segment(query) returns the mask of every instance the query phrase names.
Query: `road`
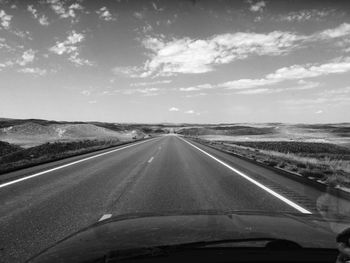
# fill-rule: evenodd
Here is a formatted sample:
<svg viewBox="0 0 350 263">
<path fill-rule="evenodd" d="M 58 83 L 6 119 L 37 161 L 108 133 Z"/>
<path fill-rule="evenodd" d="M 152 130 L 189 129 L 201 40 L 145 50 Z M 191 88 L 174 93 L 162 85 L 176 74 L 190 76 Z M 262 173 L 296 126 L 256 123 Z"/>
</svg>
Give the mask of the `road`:
<svg viewBox="0 0 350 263">
<path fill-rule="evenodd" d="M 304 213 L 317 213 L 316 203 L 324 194 L 310 187 L 289 179 L 271 170 L 200 144 L 171 135 L 86 155 L 75 157 L 18 171 L 1 176 L 0 189 L 0 257 L 3 262 L 22 262 L 41 250 L 68 235 L 96 222 L 102 218 L 133 212 L 158 212 L 176 210 L 184 211 L 210 209 L 274 211 Z"/>
</svg>

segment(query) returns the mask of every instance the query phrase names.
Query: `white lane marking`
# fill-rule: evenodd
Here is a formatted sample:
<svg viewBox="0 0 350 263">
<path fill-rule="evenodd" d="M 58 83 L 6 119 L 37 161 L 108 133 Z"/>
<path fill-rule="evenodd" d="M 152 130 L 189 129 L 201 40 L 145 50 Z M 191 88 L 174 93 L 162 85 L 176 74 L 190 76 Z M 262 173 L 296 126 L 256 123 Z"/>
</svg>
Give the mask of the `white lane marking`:
<svg viewBox="0 0 350 263">
<path fill-rule="evenodd" d="M 98 157 L 108 154 L 118 151 L 134 146 L 157 139 L 158 138 L 153 138 L 155 139 L 152 139 L 136 143 L 126 146 L 116 149 L 106 152 L 98 154 L 82 159 L 63 165 L 47 170 L 37 173 L 27 176 L 8 182 L 1 184 L 0 183 L 0 188 L 2 188 L 28 179 L 42 175 L 50 172 L 64 168 L 75 164 L 79 163 Z"/>
<path fill-rule="evenodd" d="M 151 163 L 153 161 L 154 157 L 151 157 L 148 161 L 148 163 Z"/>
<path fill-rule="evenodd" d="M 311 212 L 302 207 L 290 200 L 281 195 L 267 187 L 240 171 L 234 168 L 210 154 L 196 146 L 191 143 L 180 137 L 177 138 L 179 138 L 185 142 L 213 159 L 226 167 L 239 175 L 257 186 L 274 196 L 289 205 L 297 210 L 302 213 L 307 214 L 312 214 Z"/>
<path fill-rule="evenodd" d="M 108 219 L 112 217 L 112 214 L 105 214 L 98 220 L 99 222 L 107 219 Z"/>
</svg>

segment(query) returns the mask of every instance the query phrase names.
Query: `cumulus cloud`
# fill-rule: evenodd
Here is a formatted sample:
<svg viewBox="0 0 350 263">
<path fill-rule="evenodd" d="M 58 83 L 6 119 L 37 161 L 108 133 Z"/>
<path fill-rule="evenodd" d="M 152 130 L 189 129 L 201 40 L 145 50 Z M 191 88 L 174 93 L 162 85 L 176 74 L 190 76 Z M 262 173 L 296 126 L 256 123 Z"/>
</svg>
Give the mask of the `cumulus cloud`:
<svg viewBox="0 0 350 263">
<path fill-rule="evenodd" d="M 75 19 L 72 21 L 76 21 L 76 16 L 77 18 L 76 11 L 79 10 L 83 10 L 83 7 L 78 3 L 74 3 L 67 7 L 66 8 L 61 0 L 47 0 L 47 3 L 50 5 L 52 10 L 61 18 L 70 18 Z"/>
<path fill-rule="evenodd" d="M 259 79 L 242 79 L 231 81 L 226 82 L 218 85 L 220 87 L 224 87 L 228 89 L 248 89 L 255 88 L 263 86 L 270 85 L 282 82 L 286 80 L 298 80 L 308 78 L 318 77 L 320 76 L 338 73 L 344 73 L 350 71 L 350 57 L 341 61 L 327 63 L 321 64 L 296 65 L 281 68 L 272 73 L 267 75 L 263 78 Z M 314 85 L 316 84 L 308 83 L 310 85 Z"/>
<path fill-rule="evenodd" d="M 18 72 L 29 74 L 37 75 L 42 76 L 46 74 L 47 72 L 47 70 L 38 68 L 22 68 L 24 69 L 19 69 Z"/>
<path fill-rule="evenodd" d="M 96 12 L 99 16 L 100 19 L 106 21 L 115 21 L 116 19 L 117 18 L 113 17 L 109 10 L 105 7 L 106 6 L 102 7 L 98 10 Z"/>
<path fill-rule="evenodd" d="M 223 34 L 212 37 L 208 39 L 192 39 L 187 37 L 180 39 L 175 39 L 168 41 L 164 40 L 163 37 L 148 37 L 144 39 L 142 43 L 146 49 L 150 51 L 150 59 L 146 62 L 145 66 L 147 70 L 142 76 L 148 76 L 157 73 L 164 76 L 180 73 L 203 73 L 213 71 L 213 65 L 226 64 L 236 60 L 243 59 L 251 55 L 268 55 L 275 56 L 284 54 L 295 48 L 295 43 L 303 38 L 289 32 L 274 31 L 268 34 L 252 33 L 244 33 L 240 32 L 232 34 Z"/>
<path fill-rule="evenodd" d="M 37 9 L 35 9 L 33 5 L 29 5 L 28 4 L 27 9 L 32 15 L 35 19 L 37 19 L 40 24 L 44 26 L 48 26 L 49 24 L 47 16 L 43 15 L 39 15 Z"/>
<path fill-rule="evenodd" d="M 21 65 L 19 66 L 24 66 L 28 64 L 29 63 L 33 62 L 35 58 L 35 54 L 36 52 L 34 50 L 30 49 L 28 50 L 23 52 L 23 53 L 20 59 L 17 60 L 17 64 Z"/>
<path fill-rule="evenodd" d="M 11 15 L 5 14 L 7 13 L 3 10 L 0 10 L 0 22 L 1 26 L 5 29 L 9 29 L 10 27 L 10 23 L 13 16 Z"/>
<path fill-rule="evenodd" d="M 52 52 L 57 54 L 58 55 L 64 55 L 64 54 L 68 55 L 68 60 L 72 62 L 76 65 L 78 66 L 85 65 L 92 65 L 92 63 L 86 59 L 83 59 L 79 57 L 79 53 L 80 47 L 76 44 L 78 44 L 84 40 L 85 36 L 81 33 L 78 33 L 74 30 L 70 32 L 66 40 L 62 42 L 56 42 L 56 44 L 49 49 Z"/>
<path fill-rule="evenodd" d="M 169 111 L 176 111 L 176 112 L 180 110 L 178 109 L 180 108 L 173 107 L 169 108 Z"/>
<path fill-rule="evenodd" d="M 249 1 L 247 2 L 251 4 L 249 9 L 251 10 L 249 11 L 256 12 L 262 12 L 264 8 L 266 5 L 267 4 L 263 1 L 259 1 L 254 3 L 253 1 Z"/>
<path fill-rule="evenodd" d="M 188 37 L 167 39 L 164 35 L 148 36 L 142 39 L 142 45 L 148 52 L 145 54 L 149 57 L 142 67 L 127 67 L 125 72 L 132 77 L 167 76 L 171 76 L 179 74 L 198 74 L 212 71 L 219 65 L 231 63 L 238 60 L 242 60 L 252 56 L 279 56 L 288 54 L 297 49 L 303 48 L 320 41 L 326 41 L 335 40 L 335 43 L 346 45 L 350 31 L 350 23 L 345 23 L 334 28 L 316 32 L 310 35 L 301 35 L 293 32 L 273 31 L 269 33 L 263 33 L 241 32 L 221 34 L 210 37 L 206 39 L 193 39 Z M 115 68 L 116 73 L 122 70 L 119 68 Z M 261 81 L 263 86 L 265 81 Z M 346 46 L 345 50 L 349 49 Z"/>
</svg>

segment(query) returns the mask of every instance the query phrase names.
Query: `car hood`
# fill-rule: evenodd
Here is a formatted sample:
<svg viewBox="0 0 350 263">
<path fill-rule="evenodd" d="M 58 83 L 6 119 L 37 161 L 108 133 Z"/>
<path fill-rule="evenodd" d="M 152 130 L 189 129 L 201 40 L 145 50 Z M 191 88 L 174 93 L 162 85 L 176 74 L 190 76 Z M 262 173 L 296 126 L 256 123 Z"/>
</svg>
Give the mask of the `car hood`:
<svg viewBox="0 0 350 263">
<path fill-rule="evenodd" d="M 285 213 L 237 212 L 200 211 L 193 213 L 176 212 L 153 214 L 130 214 L 116 217 L 99 222 L 68 237 L 42 252 L 28 262 L 84 262 L 101 257 L 109 252 L 147 247 L 174 245 L 194 242 L 230 239 L 266 238 L 275 238 L 293 241 L 304 247 L 313 248 L 336 248 L 335 238 L 336 234 L 332 232 L 329 226 L 329 221 L 314 215 L 309 215 Z M 343 224 L 348 225 L 348 221 Z"/>
</svg>

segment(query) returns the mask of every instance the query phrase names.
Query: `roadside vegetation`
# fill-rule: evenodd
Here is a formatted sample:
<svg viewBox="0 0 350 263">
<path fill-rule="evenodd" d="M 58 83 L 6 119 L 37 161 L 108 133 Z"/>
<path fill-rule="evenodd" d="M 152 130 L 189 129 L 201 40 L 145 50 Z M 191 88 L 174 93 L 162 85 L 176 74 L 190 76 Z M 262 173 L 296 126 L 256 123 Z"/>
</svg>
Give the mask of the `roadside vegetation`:
<svg viewBox="0 0 350 263">
<path fill-rule="evenodd" d="M 350 148 L 328 143 L 322 143 L 290 141 L 247 141 L 243 142 L 209 141 L 195 138 L 202 143 L 208 144 L 216 148 L 234 153 L 267 165 L 273 167 L 282 169 L 294 173 L 298 174 L 312 180 L 316 180 L 332 187 L 336 187 L 345 190 L 350 191 Z"/>
<path fill-rule="evenodd" d="M 19 169 L 39 164 L 77 155 L 107 148 L 123 144 L 120 140 L 113 139 L 107 140 L 87 140 L 64 142 L 52 142 L 29 148 L 24 148 L 4 142 L 0 141 L 0 174 Z"/>
</svg>

